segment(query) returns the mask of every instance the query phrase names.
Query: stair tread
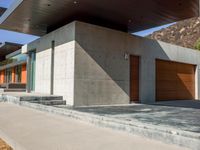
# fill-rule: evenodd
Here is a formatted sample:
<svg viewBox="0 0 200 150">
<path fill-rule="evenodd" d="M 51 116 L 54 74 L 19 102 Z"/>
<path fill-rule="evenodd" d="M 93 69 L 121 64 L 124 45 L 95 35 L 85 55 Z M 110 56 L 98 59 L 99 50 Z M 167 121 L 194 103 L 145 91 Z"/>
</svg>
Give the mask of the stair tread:
<svg viewBox="0 0 200 150">
<path fill-rule="evenodd" d="M 65 105 L 66 103 L 66 101 L 64 100 L 36 100 L 34 101 L 28 101 L 31 103 L 35 103 L 47 105 Z"/>
</svg>

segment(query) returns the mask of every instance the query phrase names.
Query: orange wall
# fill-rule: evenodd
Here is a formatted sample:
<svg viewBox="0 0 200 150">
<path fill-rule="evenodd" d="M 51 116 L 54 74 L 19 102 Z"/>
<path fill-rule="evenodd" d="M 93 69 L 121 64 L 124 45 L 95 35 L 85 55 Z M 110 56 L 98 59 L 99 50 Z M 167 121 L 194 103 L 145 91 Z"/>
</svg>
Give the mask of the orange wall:
<svg viewBox="0 0 200 150">
<path fill-rule="evenodd" d="M 22 66 L 21 79 L 21 83 L 25 83 L 26 85 L 27 81 L 27 75 L 26 64 L 23 64 Z M 0 84 L 5 83 L 4 79 L 5 81 L 5 70 L 1 70 L 3 71 L 0 71 Z M 12 83 L 15 83 L 15 67 L 13 67 L 12 70 Z"/>
<path fill-rule="evenodd" d="M 12 70 L 12 83 L 16 82 L 15 81 L 15 67 L 13 67 Z"/>
<path fill-rule="evenodd" d="M 27 81 L 27 75 L 26 64 L 23 64 L 22 66 L 22 70 L 21 79 L 22 77 L 21 82 L 22 83 L 26 83 Z"/>
<path fill-rule="evenodd" d="M 1 70 L 3 71 L 0 71 L 0 84 L 4 83 L 5 75 L 5 70 Z"/>
</svg>

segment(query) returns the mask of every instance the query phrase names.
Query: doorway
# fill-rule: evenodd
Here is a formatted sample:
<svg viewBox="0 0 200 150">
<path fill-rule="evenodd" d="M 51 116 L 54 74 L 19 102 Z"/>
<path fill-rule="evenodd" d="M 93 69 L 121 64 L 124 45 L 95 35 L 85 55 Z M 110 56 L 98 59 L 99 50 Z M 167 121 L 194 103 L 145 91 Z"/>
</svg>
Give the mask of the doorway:
<svg viewBox="0 0 200 150">
<path fill-rule="evenodd" d="M 139 67 L 140 57 L 138 56 L 130 55 L 130 103 L 138 103 L 139 101 Z"/>
<path fill-rule="evenodd" d="M 29 91 L 35 91 L 35 77 L 36 63 L 36 51 L 34 51 L 36 50 L 29 52 L 28 56 L 29 54 L 29 73 L 28 77 L 29 79 L 28 83 L 29 87 Z"/>
</svg>

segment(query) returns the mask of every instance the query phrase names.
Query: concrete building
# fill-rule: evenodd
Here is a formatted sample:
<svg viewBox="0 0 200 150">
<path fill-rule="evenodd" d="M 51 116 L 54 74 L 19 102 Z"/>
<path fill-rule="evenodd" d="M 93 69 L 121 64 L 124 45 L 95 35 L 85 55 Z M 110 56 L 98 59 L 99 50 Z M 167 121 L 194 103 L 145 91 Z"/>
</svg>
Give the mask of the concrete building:
<svg viewBox="0 0 200 150">
<path fill-rule="evenodd" d="M 199 99 L 200 94 L 199 87 L 200 79 L 199 71 L 200 59 L 199 61 L 200 52 L 193 50 L 165 43 L 131 35 L 131 32 L 140 30 L 158 25 L 164 24 L 199 15 L 199 0 L 181 1 L 176 0 L 164 1 L 147 1 L 144 7 L 144 1 L 133 2 L 128 0 L 123 1 L 105 1 L 101 2 L 89 0 L 85 1 L 62 1 L 60 4 L 53 0 L 46 3 L 39 1 L 27 0 L 25 1 L 17 1 L 13 4 L 12 9 L 6 10 L 3 16 L 1 28 L 19 31 L 32 34 L 41 35 L 41 38 L 29 44 L 22 47 L 22 53 L 28 55 L 27 66 L 27 92 L 32 92 L 59 95 L 63 96 L 66 101 L 67 105 L 79 106 L 121 104 L 128 104 L 133 102 L 148 103 L 165 100 L 172 100 Z M 59 15 L 62 10 L 67 10 L 65 14 Z M 11 24 L 16 22 L 17 26 Z M 33 14 L 38 17 L 32 17 Z M 110 7 L 111 5 L 116 7 Z"/>
<path fill-rule="evenodd" d="M 58 95 L 62 95 L 68 104 L 77 106 L 92 105 L 123 104 L 128 104 L 132 102 L 152 103 L 158 100 L 168 100 L 199 99 L 199 93 L 198 82 L 200 77 L 198 74 L 200 52 L 193 50 L 161 42 L 135 36 L 123 32 L 81 22 L 75 21 L 48 34 L 37 40 L 23 47 L 22 50 L 25 53 L 31 53 L 35 52 L 35 69 L 34 73 L 35 79 L 33 91 L 40 93 L 45 93 Z"/>
</svg>

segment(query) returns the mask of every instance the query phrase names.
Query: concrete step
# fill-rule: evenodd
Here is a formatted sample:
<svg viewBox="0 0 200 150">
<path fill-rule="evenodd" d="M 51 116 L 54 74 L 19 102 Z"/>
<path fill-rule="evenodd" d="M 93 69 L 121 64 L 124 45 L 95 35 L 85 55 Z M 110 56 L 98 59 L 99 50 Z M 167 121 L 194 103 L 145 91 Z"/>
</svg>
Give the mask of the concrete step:
<svg viewBox="0 0 200 150">
<path fill-rule="evenodd" d="M 25 89 L 4 89 L 4 92 L 25 92 L 27 90 Z"/>
<path fill-rule="evenodd" d="M 54 100 L 63 100 L 63 97 L 61 96 L 21 96 L 20 99 L 20 101 L 37 101 L 41 100 L 45 101 Z"/>
<path fill-rule="evenodd" d="M 51 106 L 56 105 L 66 105 L 66 101 L 62 100 L 36 100 L 32 101 L 28 101 L 31 103 L 35 103 L 45 105 Z"/>
</svg>

